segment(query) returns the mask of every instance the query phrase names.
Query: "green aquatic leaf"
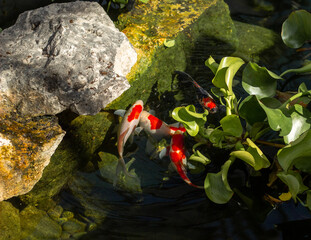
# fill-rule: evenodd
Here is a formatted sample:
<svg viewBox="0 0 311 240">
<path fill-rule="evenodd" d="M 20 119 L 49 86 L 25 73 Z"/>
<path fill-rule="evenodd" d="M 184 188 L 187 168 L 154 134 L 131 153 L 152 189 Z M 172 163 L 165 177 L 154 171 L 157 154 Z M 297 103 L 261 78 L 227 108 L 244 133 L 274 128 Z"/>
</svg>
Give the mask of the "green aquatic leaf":
<svg viewBox="0 0 311 240">
<path fill-rule="evenodd" d="M 289 173 L 283 172 L 281 172 L 276 175 L 288 186 L 288 187 L 294 201 L 296 201 L 296 197 L 299 193 L 303 193 L 304 191 L 308 190 L 308 186 L 307 188 L 303 183 L 301 175 L 299 173 L 292 171 L 287 172 Z"/>
<path fill-rule="evenodd" d="M 266 118 L 266 114 L 265 112 L 260 105 L 256 97 L 257 96 L 251 95 L 247 97 L 240 103 L 239 108 L 239 112 L 238 110 L 240 117 L 241 117 L 247 121 L 250 125 L 254 125 L 257 122 L 262 122 Z"/>
<path fill-rule="evenodd" d="M 193 154 L 190 156 L 188 160 L 193 161 L 199 162 L 205 165 L 209 164 L 211 161 L 211 160 L 202 154 L 199 150 L 195 150 Z"/>
<path fill-rule="evenodd" d="M 217 129 L 215 129 L 210 133 L 209 138 L 210 142 L 214 144 L 215 148 L 216 147 L 222 148 L 222 143 L 225 139 L 225 136 L 231 135 L 229 133 L 225 133 L 224 131 Z"/>
<path fill-rule="evenodd" d="M 232 90 L 233 79 L 236 73 L 239 69 L 244 63 L 244 62 L 241 58 L 235 57 L 223 57 L 219 65 L 216 73 L 214 78 L 213 78 L 212 82 L 216 87 L 221 88 L 228 90 L 231 94 Z"/>
<path fill-rule="evenodd" d="M 165 39 L 163 44 L 164 44 L 165 47 L 169 48 L 174 46 L 175 44 L 175 40 L 169 40 Z"/>
<path fill-rule="evenodd" d="M 248 137 L 246 140 L 249 146 L 247 150 L 246 151 L 240 150 L 231 152 L 230 156 L 232 156 L 238 158 L 242 160 L 251 166 L 257 171 L 263 168 L 266 168 L 270 166 L 270 162 L 269 161 L 260 149 L 261 148 L 258 148 L 256 144 L 252 142 Z"/>
<path fill-rule="evenodd" d="M 282 108 L 281 109 L 282 105 L 277 99 L 273 98 L 263 98 L 257 101 L 259 102 L 259 103 L 265 112 L 267 116 L 269 125 L 273 131 L 280 131 L 280 136 L 284 136 L 288 135 L 291 131 L 292 125 L 292 120 L 287 110 L 287 109 Z"/>
<path fill-rule="evenodd" d="M 281 77 L 286 74 L 291 72 L 294 73 L 300 73 L 298 74 L 305 73 L 311 73 L 311 63 L 309 63 L 304 66 L 300 68 L 296 69 L 289 69 L 285 71 L 280 75 Z"/>
<path fill-rule="evenodd" d="M 308 12 L 304 10 L 299 10 L 292 12 L 289 16 L 284 22 L 282 26 L 282 31 L 281 35 L 284 43 L 289 47 L 294 48 L 298 48 L 302 46 L 305 42 L 311 40 L 311 24 L 310 26 L 311 18 L 311 14 Z"/>
<path fill-rule="evenodd" d="M 245 91 L 250 95 L 255 95 L 259 98 L 270 97 L 274 96 L 276 94 L 277 80 L 278 79 L 282 79 L 281 77 L 275 74 L 264 67 L 260 67 L 255 63 L 249 62 L 245 68 L 242 75 L 242 85 Z"/>
<path fill-rule="evenodd" d="M 150 1 L 148 0 L 139 0 L 140 2 L 147 3 Z"/>
<path fill-rule="evenodd" d="M 205 61 L 205 65 L 210 68 L 211 72 L 212 71 L 215 75 L 219 66 L 219 64 L 215 62 L 215 61 L 211 56 Z"/>
<path fill-rule="evenodd" d="M 278 151 L 277 155 L 279 164 L 283 169 L 286 172 L 293 166 L 295 162 L 304 161 L 311 158 L 311 130 L 308 130 L 308 131 L 304 133 L 297 139 L 288 145 Z"/>
<path fill-rule="evenodd" d="M 227 176 L 229 168 L 232 162 L 231 160 L 227 160 L 221 168 L 221 171 L 217 173 L 208 173 L 205 179 L 204 186 L 205 192 L 209 199 L 214 202 L 218 204 L 224 204 L 228 202 L 232 197 L 233 196 L 233 192 L 228 182 Z"/>
<path fill-rule="evenodd" d="M 305 93 L 310 91 L 308 90 L 306 85 L 304 82 L 300 84 L 298 88 L 298 92 L 301 93 Z"/>
<path fill-rule="evenodd" d="M 241 124 L 240 120 L 238 116 L 234 114 L 230 115 L 228 115 L 221 119 L 220 122 L 222 128 L 224 132 L 231 134 L 232 136 L 239 137 L 241 136 L 243 132 L 243 128 Z"/>
<path fill-rule="evenodd" d="M 294 111 L 291 113 L 292 127 L 290 132 L 288 135 L 284 136 L 284 142 L 287 144 L 294 141 L 303 133 L 310 129 L 311 123 L 311 113 L 306 109 L 301 106 L 302 105 L 295 104 L 293 108 Z"/>
<path fill-rule="evenodd" d="M 199 133 L 200 127 L 204 126 L 204 124 L 206 121 L 206 116 L 208 115 L 208 111 L 204 110 L 206 111 L 203 113 L 196 113 L 195 111 L 195 107 L 192 105 L 190 105 L 186 107 L 178 107 L 174 109 L 172 113 L 172 117 L 179 122 L 183 123 L 183 124 L 190 136 L 195 136 Z"/>
</svg>

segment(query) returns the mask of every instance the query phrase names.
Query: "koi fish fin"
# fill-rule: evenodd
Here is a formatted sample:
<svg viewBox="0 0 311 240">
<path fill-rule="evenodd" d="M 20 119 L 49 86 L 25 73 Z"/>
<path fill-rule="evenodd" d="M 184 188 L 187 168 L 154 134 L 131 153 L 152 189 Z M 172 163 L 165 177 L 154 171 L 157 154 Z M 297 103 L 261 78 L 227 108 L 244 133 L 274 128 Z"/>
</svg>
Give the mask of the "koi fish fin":
<svg viewBox="0 0 311 240">
<path fill-rule="evenodd" d="M 155 110 L 151 109 L 149 111 L 150 114 L 155 116 L 156 112 L 155 114 Z"/>
<path fill-rule="evenodd" d="M 145 150 L 146 154 L 151 155 L 152 155 L 155 150 L 155 147 L 152 141 L 148 138 L 146 145 L 146 149 Z"/>
<path fill-rule="evenodd" d="M 120 172 L 122 171 L 126 176 L 130 177 L 135 178 L 135 176 L 131 175 L 128 171 L 125 164 L 124 159 L 120 157 L 118 161 L 118 164 L 117 164 L 115 176 L 113 182 L 113 186 L 115 187 L 117 182 L 119 178 Z"/>
<path fill-rule="evenodd" d="M 205 188 L 203 186 L 199 186 L 192 183 L 190 179 L 188 177 L 186 173 L 186 170 L 184 166 L 182 165 L 178 166 L 175 167 L 177 167 L 177 171 L 183 180 L 189 185 L 196 188 L 203 189 Z"/>
<path fill-rule="evenodd" d="M 187 168 L 190 169 L 196 169 L 195 165 L 191 164 L 188 160 L 187 163 Z"/>
<path fill-rule="evenodd" d="M 133 144 L 134 140 L 134 130 L 133 132 L 130 136 L 129 139 L 128 139 L 130 144 Z"/>
<path fill-rule="evenodd" d="M 123 109 L 119 109 L 115 111 L 114 114 L 119 116 L 124 117 L 124 116 L 126 112 L 127 111 Z"/>
<path fill-rule="evenodd" d="M 169 155 L 170 146 L 167 147 L 162 149 L 159 154 L 159 158 L 162 159 L 164 157 Z"/>
<path fill-rule="evenodd" d="M 139 135 L 140 133 L 143 129 L 142 127 L 136 127 L 134 131 L 135 136 L 136 135 Z"/>
</svg>

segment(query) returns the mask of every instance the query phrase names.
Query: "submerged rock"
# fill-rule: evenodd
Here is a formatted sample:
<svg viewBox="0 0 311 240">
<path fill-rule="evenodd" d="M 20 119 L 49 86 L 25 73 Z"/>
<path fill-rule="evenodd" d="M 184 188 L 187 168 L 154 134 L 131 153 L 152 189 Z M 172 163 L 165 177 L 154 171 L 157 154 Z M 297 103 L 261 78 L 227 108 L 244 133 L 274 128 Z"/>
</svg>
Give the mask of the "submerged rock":
<svg viewBox="0 0 311 240">
<path fill-rule="evenodd" d="M 13 117 L 0 117 L 0 201 L 29 192 L 41 177 L 44 169 L 49 163 L 51 157 L 64 136 L 64 132 L 57 123 L 57 119 L 53 117 L 21 118 L 17 116 Z"/>
<path fill-rule="evenodd" d="M 21 14 L 17 20 L 15 25 L 2 31 L 0 35 L 0 104 L 4 112 L 16 110 L 21 114 L 34 116 L 43 115 L 53 115 L 69 109 L 79 114 L 96 114 L 110 102 L 118 97 L 130 86 L 125 77 L 136 60 L 136 52 L 124 34 L 118 30 L 103 9 L 98 3 L 78 2 L 54 4 Z"/>
<path fill-rule="evenodd" d="M 9 240 L 7 239 L 14 240 L 19 240 L 20 238 L 20 230 L 21 232 L 20 222 L 19 211 L 9 202 L 4 201 L 0 202 L 0 232 L 1 232 L 0 236 L 0 240 Z"/>
<path fill-rule="evenodd" d="M 61 226 L 59 225 L 53 220 L 48 216 L 46 212 L 38 209 L 32 205 L 28 205 L 27 207 L 20 212 L 21 228 L 21 239 L 56 239 L 60 239 L 61 234 L 62 230 Z"/>
</svg>

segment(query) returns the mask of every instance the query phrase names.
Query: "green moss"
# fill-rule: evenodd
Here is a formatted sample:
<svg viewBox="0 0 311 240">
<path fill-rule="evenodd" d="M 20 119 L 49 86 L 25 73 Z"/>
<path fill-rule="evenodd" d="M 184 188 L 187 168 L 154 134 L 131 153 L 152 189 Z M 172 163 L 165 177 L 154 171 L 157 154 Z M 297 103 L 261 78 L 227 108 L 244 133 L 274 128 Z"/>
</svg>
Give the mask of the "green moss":
<svg viewBox="0 0 311 240">
<path fill-rule="evenodd" d="M 27 240 L 55 239 L 59 239 L 61 235 L 62 231 L 61 227 L 53 220 L 43 211 L 38 209 L 33 206 L 29 205 L 20 212 L 21 226 L 21 239 Z"/>
<path fill-rule="evenodd" d="M 239 44 L 234 54 L 232 55 L 240 57 L 247 61 L 259 62 L 259 60 L 267 62 L 265 58 L 268 58 L 268 61 L 272 62 L 275 57 L 281 55 L 278 53 L 277 55 L 276 51 L 281 51 L 281 47 L 284 46 L 281 40 L 280 36 L 271 30 L 258 26 L 235 21 L 234 22 L 235 26 L 237 30 L 237 34 L 239 42 Z"/>
<path fill-rule="evenodd" d="M 20 238 L 20 222 L 19 211 L 9 202 L 4 201 L 0 202 L 0 229 L 1 233 L 0 236 L 0 240 L 9 240 L 7 239 L 14 240 L 19 240 Z"/>
<path fill-rule="evenodd" d="M 119 27 L 127 36 L 136 49 L 138 56 L 138 60 L 127 77 L 132 87 L 105 109 L 123 109 L 134 102 L 139 99 L 146 101 L 151 93 L 152 89 L 156 89 L 161 94 L 171 90 L 172 73 L 176 70 L 185 70 L 190 63 L 189 58 L 199 38 L 208 36 L 219 39 L 221 41 L 229 41 L 233 46 L 237 45 L 236 31 L 230 15 L 228 7 L 222 0 L 189 1 L 180 1 L 176 0 L 168 3 L 163 1 L 150 1 L 150 4 L 138 5 L 132 12 L 120 16 L 119 21 Z M 165 39 L 175 39 L 175 46 L 168 48 L 163 45 Z"/>
</svg>

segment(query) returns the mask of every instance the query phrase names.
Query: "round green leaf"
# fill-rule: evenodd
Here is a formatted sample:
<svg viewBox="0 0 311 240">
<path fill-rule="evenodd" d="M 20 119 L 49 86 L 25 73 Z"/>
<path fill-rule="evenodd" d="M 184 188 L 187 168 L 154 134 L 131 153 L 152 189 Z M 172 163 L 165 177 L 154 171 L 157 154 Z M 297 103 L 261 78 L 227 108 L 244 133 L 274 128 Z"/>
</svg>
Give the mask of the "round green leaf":
<svg viewBox="0 0 311 240">
<path fill-rule="evenodd" d="M 183 123 L 183 124 L 190 136 L 195 136 L 199 133 L 200 126 L 203 126 L 206 121 L 206 117 L 208 114 L 208 110 L 203 113 L 196 113 L 195 111 L 195 107 L 192 105 L 190 105 L 186 107 L 178 107 L 174 109 L 172 113 L 172 117 L 179 122 Z"/>
<path fill-rule="evenodd" d="M 277 79 L 282 79 L 282 78 L 270 71 L 263 67 L 258 66 L 256 63 L 249 62 L 245 68 L 243 72 L 242 79 L 242 85 L 245 91 L 251 95 L 255 95 L 259 98 L 270 97 L 274 96 L 276 92 L 277 83 Z"/>
<path fill-rule="evenodd" d="M 296 201 L 296 198 L 297 194 L 301 193 L 309 189 L 303 183 L 301 175 L 299 173 L 291 171 L 292 172 L 287 173 L 283 172 L 278 173 L 277 175 L 288 187 L 293 199 Z"/>
<path fill-rule="evenodd" d="M 309 111 L 301 106 L 302 105 L 295 104 L 294 106 L 294 110 L 291 115 L 292 125 L 292 127 L 290 132 L 288 135 L 284 136 L 284 140 L 287 144 L 294 141 L 295 140 L 303 133 L 310 129 L 311 124 L 310 123 L 311 115 Z"/>
<path fill-rule="evenodd" d="M 301 47 L 304 43 L 305 42 L 311 40 L 311 24 L 310 26 L 311 18 L 311 14 L 308 12 L 304 10 L 299 10 L 291 13 L 288 18 L 283 24 L 282 27 L 282 31 L 281 35 L 284 42 L 287 46 L 293 48 L 297 48 Z"/>
<path fill-rule="evenodd" d="M 224 132 L 228 133 L 233 136 L 238 137 L 240 137 L 241 136 L 243 132 L 243 128 L 240 121 L 239 117 L 237 115 L 231 114 L 233 115 L 228 115 L 221 119 L 220 122 L 221 125 Z"/>
<path fill-rule="evenodd" d="M 286 110 L 286 109 L 281 108 L 282 104 L 276 99 L 272 98 L 264 98 L 257 101 L 259 102 L 259 103 L 265 112 L 267 116 L 269 125 L 274 131 L 281 131 L 279 136 L 284 136 L 288 135 L 291 131 L 292 126 L 292 122 L 291 118 Z"/>
<path fill-rule="evenodd" d="M 257 122 L 262 122 L 266 118 L 266 114 L 258 102 L 258 101 L 255 95 L 250 95 L 241 102 L 239 106 L 239 115 L 244 119 L 251 125 L 253 125 Z"/>
<path fill-rule="evenodd" d="M 311 155 L 311 130 L 309 130 L 303 134 L 297 139 L 296 140 L 285 147 L 279 150 L 277 154 L 278 160 L 279 163 L 285 172 L 287 172 L 292 165 L 297 161 L 300 159 L 308 158 L 310 161 Z"/>
<path fill-rule="evenodd" d="M 225 162 L 225 164 L 221 167 L 221 171 L 217 173 L 208 173 L 205 179 L 204 186 L 204 187 L 206 194 L 210 200 L 218 204 L 224 204 L 228 202 L 232 197 L 233 196 L 233 192 L 228 182 L 227 176 L 229 168 L 232 162 L 233 161 L 229 160 Z"/>
<path fill-rule="evenodd" d="M 259 148 L 249 139 L 247 137 L 247 142 L 249 146 L 247 150 L 248 151 L 244 151 L 238 150 L 240 151 L 235 151 L 231 152 L 230 156 L 232 156 L 238 158 L 242 160 L 254 168 L 255 171 L 257 171 L 263 168 L 266 168 L 270 166 L 270 162 L 269 161 Z"/>
<path fill-rule="evenodd" d="M 228 92 L 232 92 L 232 89 L 233 79 L 236 73 L 239 69 L 244 63 L 244 62 L 241 58 L 235 57 L 223 57 L 219 65 L 216 73 L 214 78 L 213 78 L 212 82 L 216 87 L 221 88 L 225 88 L 223 89 L 230 91 Z"/>
<path fill-rule="evenodd" d="M 219 64 L 215 62 L 215 61 L 211 56 L 205 61 L 205 65 L 210 68 L 211 71 L 215 74 L 216 74 Z"/>
<path fill-rule="evenodd" d="M 166 40 L 165 38 L 164 42 L 164 46 L 168 48 L 173 47 L 175 44 L 175 40 Z"/>
</svg>

